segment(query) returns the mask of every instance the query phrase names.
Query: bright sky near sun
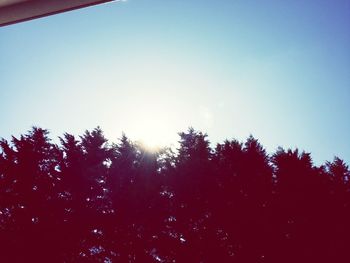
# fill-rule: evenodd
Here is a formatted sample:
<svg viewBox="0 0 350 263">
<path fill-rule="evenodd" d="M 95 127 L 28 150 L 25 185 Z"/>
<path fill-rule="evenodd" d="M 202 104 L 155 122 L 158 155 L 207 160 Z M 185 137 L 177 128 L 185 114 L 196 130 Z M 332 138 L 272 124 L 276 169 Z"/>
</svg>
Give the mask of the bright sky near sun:
<svg viewBox="0 0 350 263">
<path fill-rule="evenodd" d="M 177 132 L 186 130 L 190 126 L 208 133 L 210 141 L 214 143 L 233 138 L 244 140 L 252 133 L 272 153 L 278 146 L 295 147 L 311 152 L 317 165 L 338 155 L 350 163 L 350 0 L 297 0 L 293 1 L 245 0 L 208 1 L 186 0 L 169 1 L 159 0 L 128 0 L 88 8 L 0 28 L 0 136 L 9 139 L 12 134 L 16 136 L 27 131 L 33 125 L 49 129 L 53 137 L 69 132 L 78 135 L 99 125 L 111 141 L 116 142 L 123 130 L 132 140 L 142 140 L 147 144 L 170 144 L 178 141 Z"/>
</svg>

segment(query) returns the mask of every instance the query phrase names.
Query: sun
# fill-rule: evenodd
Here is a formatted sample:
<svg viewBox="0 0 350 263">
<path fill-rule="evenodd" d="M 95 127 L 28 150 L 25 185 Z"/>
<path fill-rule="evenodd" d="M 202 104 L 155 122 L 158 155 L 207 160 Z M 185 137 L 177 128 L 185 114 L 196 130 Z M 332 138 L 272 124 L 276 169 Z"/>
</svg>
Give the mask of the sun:
<svg viewBox="0 0 350 263">
<path fill-rule="evenodd" d="M 153 152 L 158 150 L 169 145 L 166 144 L 170 143 L 165 140 L 161 134 L 160 133 L 157 137 L 153 132 L 148 132 L 139 137 L 141 138 L 137 140 L 140 142 L 142 146 L 143 146 L 148 150 Z"/>
<path fill-rule="evenodd" d="M 138 142 L 148 150 L 151 151 L 156 151 L 162 148 L 167 147 L 171 147 L 175 145 L 177 141 L 177 130 L 175 126 L 176 124 L 165 112 L 153 111 L 144 111 L 139 113 L 136 117 L 132 118 L 133 122 L 126 134 L 129 134 L 130 138 L 134 141 Z"/>
</svg>

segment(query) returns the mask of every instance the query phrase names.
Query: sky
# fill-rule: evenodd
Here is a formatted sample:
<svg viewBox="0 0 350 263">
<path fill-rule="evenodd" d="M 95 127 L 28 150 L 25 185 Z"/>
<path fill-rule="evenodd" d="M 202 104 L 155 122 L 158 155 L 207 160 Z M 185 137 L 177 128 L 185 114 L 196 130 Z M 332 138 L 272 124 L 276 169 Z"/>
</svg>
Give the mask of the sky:
<svg viewBox="0 0 350 263">
<path fill-rule="evenodd" d="M 133 140 L 141 140 L 146 143 L 176 145 L 177 133 L 191 126 L 208 134 L 212 145 L 233 138 L 243 141 L 251 134 L 263 144 L 269 153 L 273 153 L 279 146 L 286 148 L 298 148 L 312 154 L 315 164 L 320 164 L 338 155 L 350 164 L 350 0 L 296 0 L 292 1 L 250 0 L 224 0 L 220 1 L 192 0 L 165 1 L 161 0 L 127 0 L 82 9 L 0 28 L 0 137 L 7 139 L 24 133 L 34 125 L 48 129 L 54 139 L 66 132 L 80 135 L 87 129 L 92 129 L 99 125 L 109 140 L 116 143 L 123 132 Z"/>
</svg>

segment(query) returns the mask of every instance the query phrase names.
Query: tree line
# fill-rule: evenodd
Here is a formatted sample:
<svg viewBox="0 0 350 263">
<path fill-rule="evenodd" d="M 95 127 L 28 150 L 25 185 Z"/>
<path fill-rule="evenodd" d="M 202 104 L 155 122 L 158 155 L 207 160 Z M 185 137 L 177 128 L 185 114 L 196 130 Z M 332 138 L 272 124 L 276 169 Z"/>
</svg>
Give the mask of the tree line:
<svg viewBox="0 0 350 263">
<path fill-rule="evenodd" d="M 227 140 L 211 148 L 206 134 L 191 128 L 179 134 L 179 146 L 176 151 L 166 148 L 155 151 L 149 151 L 123 134 L 117 143 L 109 143 L 99 127 L 78 137 L 67 133 L 59 138 L 60 143 L 56 144 L 51 141 L 47 130 L 34 126 L 29 132 L 9 141 L 0 139 L 0 262 L 215 262 L 350 262 L 349 248 L 350 242 L 350 172 L 346 163 L 336 156 L 333 161 L 318 166 L 314 165 L 310 154 L 297 150 L 279 148 L 270 156 L 256 138 L 250 136 L 244 143 L 237 140 Z"/>
</svg>

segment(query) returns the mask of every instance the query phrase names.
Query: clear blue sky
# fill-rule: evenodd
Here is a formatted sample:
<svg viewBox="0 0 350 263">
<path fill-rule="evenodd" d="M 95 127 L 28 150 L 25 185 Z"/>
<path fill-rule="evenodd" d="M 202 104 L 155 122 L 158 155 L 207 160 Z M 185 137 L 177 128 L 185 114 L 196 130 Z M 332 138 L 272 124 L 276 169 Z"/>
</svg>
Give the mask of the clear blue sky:
<svg viewBox="0 0 350 263">
<path fill-rule="evenodd" d="M 311 152 L 317 165 L 337 155 L 350 162 L 350 0 L 245 1 L 241 0 L 214 1 L 180 0 L 175 1 L 153 0 L 129 0 L 125 2 L 106 4 L 0 28 L 0 136 L 9 139 L 11 134 L 18 135 L 27 131 L 33 124 L 49 129 L 54 137 L 66 131 L 77 134 L 100 125 L 111 141 L 116 141 L 123 130 L 134 140 L 158 140 L 163 137 L 166 143 L 178 140 L 176 133 L 190 126 L 208 133 L 210 140 L 214 143 L 233 138 L 243 140 L 252 133 L 271 153 L 279 146 L 299 148 Z"/>
</svg>

